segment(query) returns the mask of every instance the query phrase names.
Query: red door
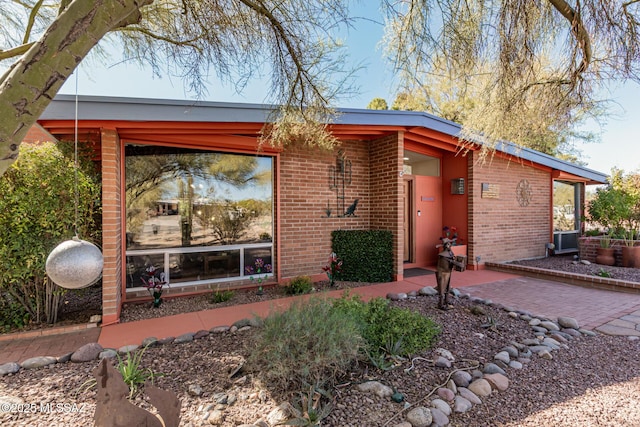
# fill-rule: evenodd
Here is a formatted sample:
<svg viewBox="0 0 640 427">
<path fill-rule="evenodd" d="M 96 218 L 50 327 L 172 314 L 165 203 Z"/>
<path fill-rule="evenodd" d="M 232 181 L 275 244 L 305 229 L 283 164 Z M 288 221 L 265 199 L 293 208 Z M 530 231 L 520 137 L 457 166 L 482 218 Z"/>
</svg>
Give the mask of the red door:
<svg viewBox="0 0 640 427">
<path fill-rule="evenodd" d="M 416 251 L 415 261 L 417 265 L 422 266 L 435 265 L 437 261 L 437 255 L 438 251 L 436 247 L 442 234 L 442 181 L 441 177 L 429 176 L 415 176 L 415 208 L 414 217 L 416 221 L 414 238 Z"/>
</svg>

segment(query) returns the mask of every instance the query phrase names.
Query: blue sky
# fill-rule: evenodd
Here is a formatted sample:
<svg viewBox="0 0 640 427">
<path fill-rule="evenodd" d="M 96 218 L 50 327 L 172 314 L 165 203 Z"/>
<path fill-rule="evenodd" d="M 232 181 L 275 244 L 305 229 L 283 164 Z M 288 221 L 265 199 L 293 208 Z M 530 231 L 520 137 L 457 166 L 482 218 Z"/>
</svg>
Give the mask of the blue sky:
<svg viewBox="0 0 640 427">
<path fill-rule="evenodd" d="M 610 117 L 602 128 L 601 143 L 579 145 L 588 168 L 607 173 L 615 166 L 628 172 L 640 169 L 640 145 L 636 142 L 640 136 L 640 85 L 633 83 L 616 86 L 611 92 L 602 93 L 601 97 L 613 100 Z M 153 77 L 151 69 L 140 69 L 137 65 L 118 63 L 119 57 L 115 54 L 113 59 L 103 65 L 95 62 L 81 65 L 78 71 L 78 94 L 85 95 L 118 96 L 175 99 L 193 99 L 192 95 L 186 92 L 182 81 L 174 76 Z M 337 107 L 364 108 L 372 98 L 381 97 L 392 103 L 395 82 L 388 68 L 382 60 L 382 54 L 377 45 L 383 33 L 382 24 L 363 19 L 357 21 L 354 28 L 344 35 L 351 62 L 362 67 L 357 73 L 359 94 L 349 99 L 342 100 Z M 240 94 L 231 86 L 223 84 L 213 77 L 208 87 L 208 93 L 203 96 L 203 100 L 248 103 L 261 103 L 267 100 L 268 85 L 259 80 L 251 81 Z M 380 20 L 377 11 L 360 4 L 353 13 L 356 15 Z M 75 94 L 76 78 L 72 76 L 59 93 Z M 600 127 L 591 122 L 586 129 L 599 131 Z"/>
</svg>

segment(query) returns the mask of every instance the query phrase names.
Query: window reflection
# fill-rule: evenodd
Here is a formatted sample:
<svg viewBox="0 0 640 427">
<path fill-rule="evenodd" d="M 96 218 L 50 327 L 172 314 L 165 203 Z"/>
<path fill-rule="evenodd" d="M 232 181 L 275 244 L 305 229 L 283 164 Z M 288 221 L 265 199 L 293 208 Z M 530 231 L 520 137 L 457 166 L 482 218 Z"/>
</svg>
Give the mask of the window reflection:
<svg viewBox="0 0 640 427">
<path fill-rule="evenodd" d="M 261 258 L 271 265 L 273 222 L 272 206 L 273 194 L 272 176 L 273 168 L 271 157 L 192 150 L 174 147 L 125 145 L 127 284 L 127 288 L 140 287 L 140 274 L 151 265 L 164 269 L 171 283 L 240 278 L 246 266 Z"/>
<path fill-rule="evenodd" d="M 165 147 L 147 147 L 128 145 L 126 149 L 126 187 L 127 249 L 173 248 L 177 247 L 227 245 L 270 240 L 272 235 L 272 160 L 268 157 L 199 151 Z"/>
<path fill-rule="evenodd" d="M 567 183 L 559 181 L 554 181 L 553 198 L 553 211 L 554 231 L 572 231 L 577 229 L 576 204 L 576 186 L 572 183 Z"/>
</svg>

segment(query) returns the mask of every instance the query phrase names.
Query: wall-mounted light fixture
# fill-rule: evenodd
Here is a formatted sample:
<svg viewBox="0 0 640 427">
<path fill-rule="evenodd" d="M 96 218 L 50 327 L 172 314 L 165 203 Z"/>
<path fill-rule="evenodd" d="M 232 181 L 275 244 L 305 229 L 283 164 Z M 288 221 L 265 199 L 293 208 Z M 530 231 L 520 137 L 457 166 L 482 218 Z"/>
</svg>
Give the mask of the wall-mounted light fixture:
<svg viewBox="0 0 640 427">
<path fill-rule="evenodd" d="M 451 180 L 451 194 L 456 195 L 464 195 L 465 193 L 465 179 L 463 178 L 455 178 Z"/>
</svg>

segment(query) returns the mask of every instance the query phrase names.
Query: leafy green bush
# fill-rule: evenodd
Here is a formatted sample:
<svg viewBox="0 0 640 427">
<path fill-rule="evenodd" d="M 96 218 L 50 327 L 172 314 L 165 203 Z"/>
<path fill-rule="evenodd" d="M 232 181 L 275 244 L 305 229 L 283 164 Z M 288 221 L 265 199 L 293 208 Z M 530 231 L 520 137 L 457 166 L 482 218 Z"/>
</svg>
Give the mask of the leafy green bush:
<svg viewBox="0 0 640 427">
<path fill-rule="evenodd" d="M 640 227 L 640 174 L 636 173 L 625 174 L 621 169 L 613 168 L 606 187 L 597 189 L 595 197 L 588 203 L 586 219 L 594 225 L 605 227 L 608 234 L 621 239 L 634 234 Z"/>
<path fill-rule="evenodd" d="M 392 232 L 385 230 L 334 230 L 332 234 L 332 249 L 343 262 L 342 268 L 335 279 L 348 281 L 371 282 L 388 282 L 392 280 L 393 270 L 393 247 Z"/>
<path fill-rule="evenodd" d="M 234 291 L 230 290 L 225 290 L 221 291 L 219 290 L 215 290 L 211 295 L 209 301 L 212 304 L 220 303 L 228 301 L 234 296 Z"/>
<path fill-rule="evenodd" d="M 312 385 L 318 387 L 330 386 L 357 361 L 364 344 L 357 325 L 347 312 L 333 309 L 331 301 L 317 297 L 304 302 L 296 302 L 285 312 L 274 312 L 265 318 L 263 327 L 259 331 L 257 340 L 248 361 L 248 365 L 264 383 L 279 391 L 303 390 Z"/>
<path fill-rule="evenodd" d="M 430 319 L 420 314 L 410 310 L 397 307 L 390 307 L 388 300 L 381 298 L 375 298 L 366 303 L 357 296 L 335 299 L 334 309 L 345 314 L 350 317 L 354 318 L 361 329 L 361 333 L 366 342 L 369 355 L 384 353 L 401 356 L 409 356 L 426 349 L 430 347 L 440 332 L 440 327 Z"/>
<path fill-rule="evenodd" d="M 313 288 L 313 282 L 309 276 L 298 276 L 291 280 L 289 285 L 285 287 L 285 292 L 290 295 L 296 295 L 310 293 Z"/>
<path fill-rule="evenodd" d="M 30 316 L 26 309 L 20 304 L 14 301 L 10 295 L 6 294 L 0 296 L 0 333 L 4 332 L 8 332 L 12 330 L 22 328 L 28 324 Z"/>
<path fill-rule="evenodd" d="M 0 276 L 0 291 L 8 294 L 27 311 L 33 321 L 39 323 L 43 321 L 53 322 L 57 315 L 57 306 L 46 303 L 59 300 L 61 289 L 48 283 L 45 270 L 45 264 L 48 254 L 60 243 L 74 236 L 75 210 L 75 172 L 73 156 L 65 154 L 70 151 L 65 143 L 43 143 L 38 145 L 22 144 L 20 152 L 20 157 L 0 179 L 0 264 L 3 270 Z M 91 161 L 82 160 L 78 172 L 78 233 L 83 239 L 99 241 L 99 230 L 94 221 L 100 211 L 100 182 Z"/>
</svg>

